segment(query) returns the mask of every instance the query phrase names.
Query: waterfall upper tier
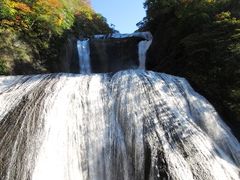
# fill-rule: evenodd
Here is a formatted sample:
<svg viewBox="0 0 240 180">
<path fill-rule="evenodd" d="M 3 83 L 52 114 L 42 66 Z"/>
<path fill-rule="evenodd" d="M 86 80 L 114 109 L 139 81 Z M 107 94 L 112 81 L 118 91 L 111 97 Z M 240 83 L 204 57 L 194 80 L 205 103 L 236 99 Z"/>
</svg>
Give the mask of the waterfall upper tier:
<svg viewBox="0 0 240 180">
<path fill-rule="evenodd" d="M 136 32 L 134 33 L 128 34 L 124 34 L 116 33 L 104 35 L 105 34 L 95 35 L 94 34 L 94 38 L 99 39 L 111 39 L 109 38 L 118 39 L 124 38 L 135 37 L 139 37 L 145 40 L 152 40 L 153 38 L 151 33 L 149 32 Z"/>
<path fill-rule="evenodd" d="M 84 40 L 78 41 L 77 42 L 77 46 L 79 57 L 80 72 L 83 74 L 87 74 L 91 73 L 90 54 L 89 39 Z"/>
<path fill-rule="evenodd" d="M 84 72 L 82 67 L 87 67 L 84 63 L 86 59 L 88 59 L 92 72 L 96 73 L 103 72 L 116 72 L 121 70 L 132 69 L 145 69 L 146 54 L 148 49 L 151 44 L 152 40 L 152 36 L 150 32 L 137 32 L 130 34 L 116 34 L 100 35 L 96 35 L 91 38 L 86 42 L 88 42 L 89 50 L 87 51 L 82 51 L 84 48 L 86 40 L 79 40 L 78 43 L 79 60 L 80 70 L 81 73 L 85 73 Z"/>
<path fill-rule="evenodd" d="M 158 179 L 185 180 L 239 180 L 240 150 L 239 143 L 208 101 L 193 90 L 185 79 L 164 74 L 138 70 L 120 71 L 115 74 L 96 74 L 90 75 L 68 74 L 53 74 L 29 76 L 18 76 L 0 77 L 0 180 L 154 180 Z"/>
</svg>

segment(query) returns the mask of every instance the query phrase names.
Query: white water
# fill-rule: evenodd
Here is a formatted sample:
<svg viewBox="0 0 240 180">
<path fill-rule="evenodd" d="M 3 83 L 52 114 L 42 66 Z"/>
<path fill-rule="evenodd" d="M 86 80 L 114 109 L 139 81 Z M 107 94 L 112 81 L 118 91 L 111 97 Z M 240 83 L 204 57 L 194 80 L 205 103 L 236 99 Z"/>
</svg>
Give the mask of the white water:
<svg viewBox="0 0 240 180">
<path fill-rule="evenodd" d="M 91 73 L 90 55 L 89 39 L 85 40 L 78 40 L 77 42 L 77 46 L 79 58 L 79 62 L 80 72 L 82 74 L 87 74 Z"/>
<path fill-rule="evenodd" d="M 152 40 L 142 40 L 144 41 L 140 41 L 138 45 L 138 49 L 139 61 L 139 69 L 143 69 L 144 71 L 146 68 L 146 55 L 147 51 L 149 48 L 152 42 Z"/>
<path fill-rule="evenodd" d="M 202 180 L 239 180 L 240 146 L 238 142 L 207 100 L 195 92 L 184 79 L 164 74 L 137 70 L 119 72 L 114 75 L 107 74 L 91 75 L 57 74 L 30 76 L 20 76 L 0 77 L 0 180 L 142 180 L 146 179 L 153 180 L 158 179 L 191 180 L 195 179 Z"/>
<path fill-rule="evenodd" d="M 124 34 L 116 33 L 104 35 L 103 34 L 95 35 L 94 34 L 94 38 L 99 39 L 117 38 L 123 38 L 136 37 L 140 37 L 146 40 L 152 40 L 152 34 L 149 32 L 137 32 L 129 34 Z"/>
<path fill-rule="evenodd" d="M 147 68 L 145 67 L 146 61 L 146 55 L 147 51 L 149 48 L 152 42 L 152 38 L 153 38 L 151 33 L 149 32 L 134 32 L 136 33 L 128 34 L 123 34 L 117 33 L 105 35 L 94 35 L 94 38 L 99 39 L 117 38 L 117 39 L 121 38 L 138 37 L 145 39 L 141 41 L 140 41 L 138 45 L 138 49 L 139 63 L 139 67 L 137 68 L 144 70 Z"/>
</svg>

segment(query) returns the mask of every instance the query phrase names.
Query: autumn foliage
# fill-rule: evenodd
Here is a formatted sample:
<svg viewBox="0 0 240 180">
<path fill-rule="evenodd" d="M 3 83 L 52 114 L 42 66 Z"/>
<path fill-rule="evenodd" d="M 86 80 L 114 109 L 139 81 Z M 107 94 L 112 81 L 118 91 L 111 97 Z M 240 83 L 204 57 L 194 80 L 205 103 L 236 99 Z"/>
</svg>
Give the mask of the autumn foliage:
<svg viewBox="0 0 240 180">
<path fill-rule="evenodd" d="M 60 55 L 60 50 L 69 34 L 74 34 L 77 38 L 81 36 L 89 36 L 95 33 L 107 33 L 113 31 L 109 27 L 105 19 L 101 15 L 94 12 L 87 0 L 0 0 L 0 74 L 13 74 L 16 64 L 26 64 L 39 72 L 52 72 L 49 68 L 49 62 L 54 61 L 56 64 Z M 25 68 L 20 73 L 32 73 L 36 71 L 30 71 Z"/>
</svg>

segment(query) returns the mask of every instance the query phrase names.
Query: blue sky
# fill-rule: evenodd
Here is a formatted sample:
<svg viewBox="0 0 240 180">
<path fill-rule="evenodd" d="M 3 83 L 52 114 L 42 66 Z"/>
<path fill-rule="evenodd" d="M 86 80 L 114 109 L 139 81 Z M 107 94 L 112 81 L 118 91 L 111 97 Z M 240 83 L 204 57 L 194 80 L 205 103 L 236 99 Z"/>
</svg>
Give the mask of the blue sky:
<svg viewBox="0 0 240 180">
<path fill-rule="evenodd" d="M 107 20 L 109 24 L 113 24 L 115 25 L 115 29 L 121 32 L 122 33 L 131 33 L 138 29 L 137 28 L 136 23 L 137 23 L 142 20 L 145 15 L 145 11 L 143 7 L 143 4 L 144 0 L 91 0 L 92 7 L 94 8 L 96 12 L 101 13 Z"/>
</svg>

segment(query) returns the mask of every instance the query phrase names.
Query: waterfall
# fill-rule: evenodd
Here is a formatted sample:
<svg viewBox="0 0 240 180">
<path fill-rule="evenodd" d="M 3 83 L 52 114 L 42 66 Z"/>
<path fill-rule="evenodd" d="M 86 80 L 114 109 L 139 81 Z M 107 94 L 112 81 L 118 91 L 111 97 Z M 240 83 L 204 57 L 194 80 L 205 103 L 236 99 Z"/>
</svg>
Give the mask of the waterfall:
<svg viewBox="0 0 240 180">
<path fill-rule="evenodd" d="M 88 74 L 91 73 L 90 56 L 90 50 L 89 43 L 89 39 L 85 39 L 87 40 L 78 40 L 77 42 L 77 46 L 79 58 L 79 61 L 80 73 L 84 74 Z"/>
<path fill-rule="evenodd" d="M 114 38 L 118 39 L 123 38 L 136 37 L 140 37 L 147 40 L 151 40 L 152 38 L 152 36 L 150 32 L 133 32 L 135 33 L 128 34 L 124 34 L 116 33 L 104 35 L 103 34 L 95 35 L 94 34 L 94 38 L 99 39 L 105 39 Z"/>
<path fill-rule="evenodd" d="M 145 70 L 147 68 L 145 67 L 146 55 L 147 51 L 150 46 L 152 42 L 152 36 L 150 32 L 134 32 L 136 33 L 128 34 L 122 34 L 118 33 L 103 35 L 95 35 L 94 38 L 97 39 L 120 39 L 134 37 L 138 37 L 144 39 L 138 43 L 138 56 L 139 64 L 138 68 L 141 69 Z"/>
<path fill-rule="evenodd" d="M 239 180 L 240 154 L 240 147 L 239 143 L 208 101 L 193 90 L 185 79 L 165 74 L 139 70 L 129 70 L 116 73 L 84 75 L 78 74 L 54 74 L 23 76 L 0 76 L 0 180 L 154 180 L 158 179 L 187 180 Z"/>
<path fill-rule="evenodd" d="M 165 74 L 145 70 L 146 53 L 152 41 L 152 35 L 147 32 L 137 32 L 139 33 L 128 34 L 96 35 L 97 39 L 139 37 L 143 40 L 137 39 L 139 60 L 139 67 L 134 70 L 121 71 L 114 73 L 91 74 L 90 51 L 89 39 L 79 40 L 77 44 L 79 59 L 80 74 L 60 73 L 52 74 L 21 76 L 0 76 L 0 180 L 158 180 L 240 180 L 240 144 L 209 102 L 203 97 L 194 91 L 185 79 Z"/>
<path fill-rule="evenodd" d="M 144 41 L 140 41 L 138 45 L 139 62 L 139 69 L 141 69 L 145 70 L 146 68 L 145 63 L 146 65 L 145 61 L 146 63 L 146 55 L 147 51 L 149 48 L 152 42 L 152 40 L 142 40 Z"/>
</svg>

